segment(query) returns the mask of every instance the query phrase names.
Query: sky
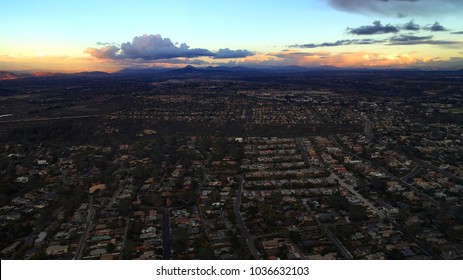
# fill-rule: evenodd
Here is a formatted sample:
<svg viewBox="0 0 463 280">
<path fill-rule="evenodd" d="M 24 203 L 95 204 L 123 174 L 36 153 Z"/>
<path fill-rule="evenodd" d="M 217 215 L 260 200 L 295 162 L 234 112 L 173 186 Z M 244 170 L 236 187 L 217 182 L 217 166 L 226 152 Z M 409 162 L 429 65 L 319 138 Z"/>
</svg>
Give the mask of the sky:
<svg viewBox="0 0 463 280">
<path fill-rule="evenodd" d="M 19 71 L 58 71 L 62 72 L 99 71 L 113 72 L 125 68 L 180 67 L 191 65 L 199 67 L 218 66 L 270 67 L 295 65 L 308 67 L 331 66 L 351 68 L 386 68 L 463 69 L 463 1 L 459 0 L 222 0 L 137 0 L 129 1 L 107 0 L 0 0 L 0 70 Z"/>
</svg>

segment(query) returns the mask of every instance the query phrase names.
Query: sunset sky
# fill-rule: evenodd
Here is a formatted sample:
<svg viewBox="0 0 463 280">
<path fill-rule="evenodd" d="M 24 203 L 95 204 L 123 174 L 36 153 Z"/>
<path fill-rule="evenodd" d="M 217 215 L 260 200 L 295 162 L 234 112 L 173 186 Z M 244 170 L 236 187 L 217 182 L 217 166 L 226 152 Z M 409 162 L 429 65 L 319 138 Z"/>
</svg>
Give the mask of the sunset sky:
<svg viewBox="0 0 463 280">
<path fill-rule="evenodd" d="M 231 66 L 261 67 L 295 65 L 311 67 L 326 65 L 342 67 L 451 69 L 463 69 L 463 0 L 244 0 L 188 0 L 140 0 L 128 1 L 106 0 L 1 0 L 0 21 L 0 70 L 61 71 L 69 72 L 82 71 L 116 71 L 123 68 L 170 67 L 222 65 Z"/>
</svg>

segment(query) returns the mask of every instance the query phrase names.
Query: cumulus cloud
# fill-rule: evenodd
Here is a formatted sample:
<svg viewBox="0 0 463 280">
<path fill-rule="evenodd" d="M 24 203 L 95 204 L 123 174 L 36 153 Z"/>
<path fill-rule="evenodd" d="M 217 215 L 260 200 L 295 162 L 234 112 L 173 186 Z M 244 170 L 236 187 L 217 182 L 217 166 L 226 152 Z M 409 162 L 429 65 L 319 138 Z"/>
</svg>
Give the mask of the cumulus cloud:
<svg viewBox="0 0 463 280">
<path fill-rule="evenodd" d="M 135 37 L 132 42 L 123 43 L 121 46 L 121 58 L 130 58 L 134 59 L 139 58 L 146 60 L 153 60 L 169 58 L 186 57 L 188 58 L 204 56 L 213 56 L 212 52 L 205 49 L 196 48 L 192 49 L 185 43 L 180 44 L 178 47 L 168 38 L 163 38 L 158 34 L 156 35 L 144 35 Z"/>
<path fill-rule="evenodd" d="M 227 48 L 215 52 L 202 48 L 191 48 L 185 43 L 179 44 L 175 44 L 168 38 L 163 38 L 158 34 L 156 35 L 149 35 L 137 36 L 132 41 L 121 44 L 120 48 L 113 45 L 106 45 L 100 48 L 89 48 L 84 52 L 96 58 L 115 59 L 128 59 L 155 60 L 179 58 L 213 57 L 214 58 L 239 58 L 253 55 L 252 52 L 245 50 L 231 50 Z"/>
<path fill-rule="evenodd" d="M 410 15 L 415 15 L 426 16 L 445 13 L 458 13 L 463 7 L 463 1 L 459 0 L 327 0 L 331 6 L 336 9 L 348 12 L 362 13 L 367 14 L 371 13 L 392 16 L 397 16 L 399 15 L 404 16 L 404 12 Z"/>
<path fill-rule="evenodd" d="M 382 25 L 380 21 L 374 21 L 372 25 L 362 26 L 355 28 L 347 28 L 348 32 L 352 34 L 359 35 L 369 35 L 380 34 L 395 33 L 399 32 L 399 28 L 395 26 L 389 24 L 387 25 Z"/>
</svg>

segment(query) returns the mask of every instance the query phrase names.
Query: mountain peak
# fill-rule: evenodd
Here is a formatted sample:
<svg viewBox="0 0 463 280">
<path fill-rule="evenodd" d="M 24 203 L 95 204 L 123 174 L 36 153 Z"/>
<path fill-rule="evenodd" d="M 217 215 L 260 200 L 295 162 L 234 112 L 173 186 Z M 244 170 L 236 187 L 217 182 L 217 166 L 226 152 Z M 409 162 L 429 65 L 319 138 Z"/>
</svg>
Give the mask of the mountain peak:
<svg viewBox="0 0 463 280">
<path fill-rule="evenodd" d="M 186 70 L 196 70 L 197 68 L 191 65 L 188 65 L 182 69 Z"/>
</svg>

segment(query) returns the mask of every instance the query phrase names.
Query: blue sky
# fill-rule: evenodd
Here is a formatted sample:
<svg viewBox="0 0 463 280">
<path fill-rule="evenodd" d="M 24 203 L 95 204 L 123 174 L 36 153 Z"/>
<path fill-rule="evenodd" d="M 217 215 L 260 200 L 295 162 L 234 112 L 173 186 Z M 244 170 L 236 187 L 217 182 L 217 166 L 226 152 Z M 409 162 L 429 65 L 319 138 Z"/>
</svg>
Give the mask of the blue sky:
<svg viewBox="0 0 463 280">
<path fill-rule="evenodd" d="M 337 66 L 362 67 L 433 67 L 454 68 L 459 66 L 462 56 L 462 43 L 463 19 L 463 1 L 451 0 L 323 0 L 215 1 L 207 0 L 187 1 L 183 0 L 99 1 L 16 0 L 12 1 L 0 0 L 2 8 L 0 12 L 0 69 L 50 69 L 75 71 L 81 69 L 110 70 L 127 67 L 173 66 L 190 64 L 207 65 L 233 64 L 252 65 L 287 65 L 316 66 L 329 64 Z M 403 27 L 409 22 L 419 26 L 412 30 Z M 158 42 L 167 48 L 158 51 Z M 179 49 L 182 43 L 190 48 Z M 133 40 L 139 36 L 138 46 Z M 355 30 L 368 30 L 360 34 Z M 149 48 L 149 54 L 141 49 Z M 128 42 L 125 49 L 120 46 Z M 107 46 L 115 47 L 108 51 Z"/>
</svg>

